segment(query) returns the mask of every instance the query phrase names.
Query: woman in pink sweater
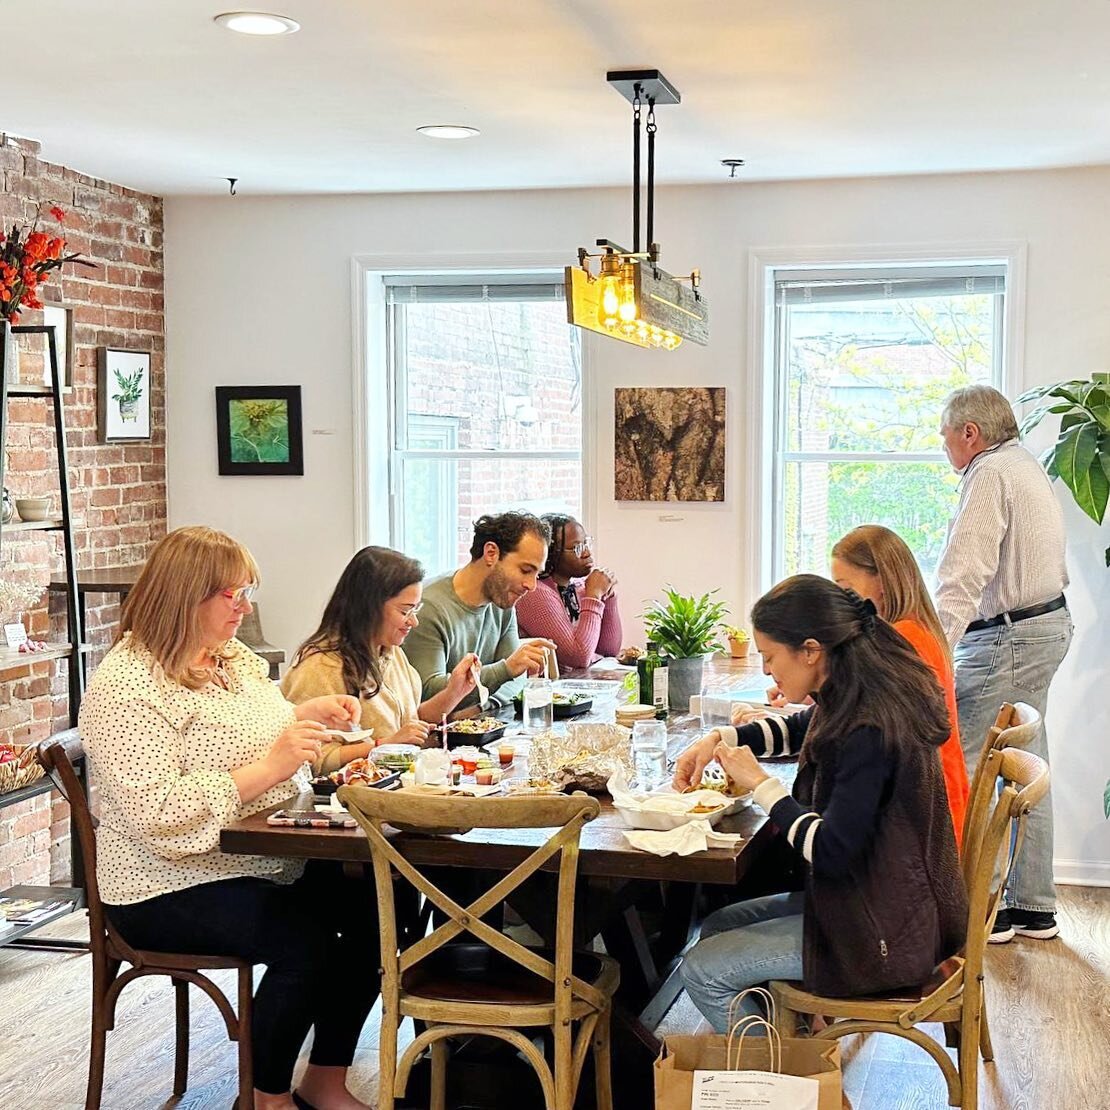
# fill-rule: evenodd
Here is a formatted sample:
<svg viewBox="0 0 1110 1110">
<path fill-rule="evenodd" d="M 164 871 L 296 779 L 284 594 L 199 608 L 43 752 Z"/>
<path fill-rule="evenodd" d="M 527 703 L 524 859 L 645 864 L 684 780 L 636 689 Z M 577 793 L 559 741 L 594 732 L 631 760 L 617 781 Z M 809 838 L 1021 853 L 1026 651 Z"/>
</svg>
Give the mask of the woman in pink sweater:
<svg viewBox="0 0 1110 1110">
<path fill-rule="evenodd" d="M 615 590 L 616 579 L 612 572 L 594 565 L 591 540 L 580 522 L 565 514 L 545 514 L 542 519 L 551 527 L 552 536 L 546 563 L 535 590 L 525 595 L 516 605 L 518 627 L 522 637 L 544 637 L 555 641 L 560 668 L 583 668 L 602 656 L 614 656 L 621 648 L 621 626 Z"/>
</svg>

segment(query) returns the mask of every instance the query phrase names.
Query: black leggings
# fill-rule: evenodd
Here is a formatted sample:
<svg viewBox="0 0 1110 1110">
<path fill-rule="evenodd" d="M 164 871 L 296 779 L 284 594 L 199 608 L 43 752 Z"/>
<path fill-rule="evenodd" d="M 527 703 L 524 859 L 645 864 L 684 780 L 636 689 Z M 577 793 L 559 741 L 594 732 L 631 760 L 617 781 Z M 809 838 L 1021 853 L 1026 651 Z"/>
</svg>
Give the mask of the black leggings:
<svg viewBox="0 0 1110 1110">
<path fill-rule="evenodd" d="M 310 1027 L 315 1029 L 310 1061 L 321 1066 L 351 1066 L 360 1032 L 378 991 L 379 946 L 373 884 L 345 878 L 338 865 L 311 860 L 303 878 L 288 886 L 257 878 L 235 878 L 199 885 L 130 905 L 105 906 L 106 913 L 126 941 L 134 947 L 157 951 L 235 956 L 268 966 L 254 994 L 252 1037 L 254 1086 L 265 1093 L 278 1094 L 290 1091 L 294 1066 Z"/>
</svg>

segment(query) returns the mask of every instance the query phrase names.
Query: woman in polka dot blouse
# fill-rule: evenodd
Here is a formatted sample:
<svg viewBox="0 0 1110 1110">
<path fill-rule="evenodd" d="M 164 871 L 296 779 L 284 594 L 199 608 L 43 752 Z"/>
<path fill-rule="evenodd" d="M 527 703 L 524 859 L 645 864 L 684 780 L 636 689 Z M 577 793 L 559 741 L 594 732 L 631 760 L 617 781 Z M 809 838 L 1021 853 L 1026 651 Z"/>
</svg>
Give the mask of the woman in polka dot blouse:
<svg viewBox="0 0 1110 1110">
<path fill-rule="evenodd" d="M 325 728 L 349 726 L 361 714 L 358 699 L 345 695 L 322 696 L 293 707 L 268 678 L 267 664 L 234 638 L 260 577 L 249 550 L 210 527 L 176 529 L 156 545 L 123 608 L 120 637 L 96 671 L 80 712 L 80 729 L 100 793 L 97 874 L 107 916 L 127 941 L 138 948 L 236 956 L 267 965 L 255 995 L 252 1035 L 256 1110 L 358 1110 L 366 1105 L 346 1091 L 346 1073 L 377 989 L 376 927 L 365 888 L 350 889 L 337 870 L 278 858 L 224 855 L 218 848 L 221 827 L 307 789 L 305 763 L 319 774 L 346 762 L 340 743 L 329 743 Z M 291 1092 L 293 1066 L 310 1028 L 315 1031 L 308 1068 L 296 1093 Z M 321 989 L 339 973 L 345 989 L 337 993 Z"/>
</svg>

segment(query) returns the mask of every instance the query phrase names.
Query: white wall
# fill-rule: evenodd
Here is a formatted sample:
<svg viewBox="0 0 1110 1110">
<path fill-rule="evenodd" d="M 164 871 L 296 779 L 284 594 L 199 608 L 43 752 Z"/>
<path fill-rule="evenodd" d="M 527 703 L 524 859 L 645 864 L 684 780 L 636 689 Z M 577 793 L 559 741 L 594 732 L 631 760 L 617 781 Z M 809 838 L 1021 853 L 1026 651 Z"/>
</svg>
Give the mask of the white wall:
<svg viewBox="0 0 1110 1110">
<path fill-rule="evenodd" d="M 526 193 L 284 198 L 169 199 L 165 205 L 169 504 L 171 526 L 202 521 L 228 530 L 251 546 L 264 571 L 263 607 L 267 636 L 288 649 L 310 630 L 335 579 L 354 549 L 351 260 L 355 254 L 406 256 L 418 267 L 422 253 L 537 251 L 572 260 L 575 248 L 602 236 L 628 241 L 628 196 L 624 189 Z M 599 552 L 620 574 L 626 626 L 665 581 L 690 591 L 719 587 L 738 615 L 750 604 L 749 536 L 759 523 L 747 483 L 747 412 L 753 393 L 748 344 L 748 256 L 760 248 L 937 245 L 1018 240 L 1028 244 L 1024 386 L 1110 367 L 1110 168 L 1046 172 L 663 189 L 657 203 L 657 233 L 672 273 L 699 264 L 712 311 L 712 341 L 706 349 L 687 344 L 674 354 L 646 352 L 597 337 L 586 352 L 596 401 L 587 468 Z M 1101 815 L 1102 786 L 1110 772 L 1105 689 L 1110 632 L 1095 616 L 1110 610 L 1110 576 L 1101 554 L 1109 539 L 1065 499 L 1077 636 L 1052 692 L 1058 877 L 1110 882 L 1110 830 Z M 728 497 L 723 505 L 645 507 L 614 503 L 612 492 L 612 390 L 616 385 L 723 385 L 729 389 Z M 304 478 L 220 478 L 216 471 L 214 385 L 303 384 L 306 472 Z"/>
</svg>

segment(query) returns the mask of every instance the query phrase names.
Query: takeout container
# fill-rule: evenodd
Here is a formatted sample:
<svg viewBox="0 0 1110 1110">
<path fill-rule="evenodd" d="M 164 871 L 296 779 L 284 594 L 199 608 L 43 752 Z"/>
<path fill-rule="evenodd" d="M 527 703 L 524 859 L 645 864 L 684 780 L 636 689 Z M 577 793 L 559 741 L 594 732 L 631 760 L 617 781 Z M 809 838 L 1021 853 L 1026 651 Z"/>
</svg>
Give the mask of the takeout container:
<svg viewBox="0 0 1110 1110">
<path fill-rule="evenodd" d="M 507 729 L 507 723 L 499 723 L 497 727 L 492 727 L 483 732 L 462 732 L 457 728 L 463 722 L 457 721 L 447 725 L 447 744 L 449 749 L 454 749 L 465 746 L 472 746 L 479 747 L 501 738 Z"/>
<path fill-rule="evenodd" d="M 651 796 L 638 805 L 623 804 L 615 799 L 614 807 L 627 827 L 660 831 L 671 831 L 691 821 L 705 819 L 714 827 L 725 817 L 734 813 L 750 804 L 750 795 L 734 798 L 729 798 L 716 791 L 702 790 L 683 795 L 672 790 Z M 713 804 L 721 801 L 725 802 L 710 812 L 692 812 L 698 805 Z"/>
</svg>

